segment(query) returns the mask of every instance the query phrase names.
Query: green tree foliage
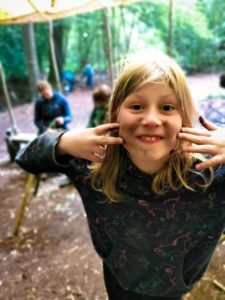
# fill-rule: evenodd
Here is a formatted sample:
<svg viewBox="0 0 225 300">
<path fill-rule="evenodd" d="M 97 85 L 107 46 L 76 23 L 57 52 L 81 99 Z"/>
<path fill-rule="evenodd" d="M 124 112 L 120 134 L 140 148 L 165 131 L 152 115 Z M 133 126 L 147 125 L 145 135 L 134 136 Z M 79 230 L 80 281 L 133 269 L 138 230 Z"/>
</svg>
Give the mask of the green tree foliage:
<svg viewBox="0 0 225 300">
<path fill-rule="evenodd" d="M 105 36 L 103 28 L 104 24 L 103 16 L 101 11 L 97 11 L 92 13 L 88 13 L 84 15 L 78 15 L 70 18 L 72 26 L 70 31 L 67 36 L 66 52 L 71 54 L 66 56 L 65 60 L 65 64 L 64 68 L 69 69 L 76 72 L 81 72 L 82 70 L 84 60 L 88 60 L 93 64 L 94 68 L 100 71 L 106 71 L 107 62 L 105 56 Z"/>
<path fill-rule="evenodd" d="M 0 25 L 0 60 L 3 66 L 7 77 L 21 78 L 27 75 L 25 69 L 26 71 L 26 66 L 25 53 L 23 43 L 21 26 L 15 25 Z"/>
<path fill-rule="evenodd" d="M 173 43 L 175 54 L 177 58 L 181 63 L 186 70 L 190 72 L 198 72 L 202 70 L 206 71 L 210 69 L 214 63 L 213 58 L 215 51 L 215 47 L 212 34 L 209 29 L 206 17 L 197 7 L 195 2 L 180 1 L 180 5 L 176 7 L 174 14 L 174 43 Z"/>
<path fill-rule="evenodd" d="M 225 9 L 225 1 L 217 0 L 198 0 L 198 5 L 201 10 L 205 15 L 207 19 L 208 23 L 209 30 L 210 30 L 213 36 L 213 40 L 214 46 L 216 50 L 216 54 L 214 57 L 214 62 L 217 66 L 218 64 L 224 68 L 225 64 L 225 19 L 224 15 Z"/>
<path fill-rule="evenodd" d="M 48 31 L 48 24 L 46 23 L 36 23 L 34 29 L 35 27 L 35 36 L 36 40 L 37 52 L 39 64 L 40 71 L 42 75 L 43 76 L 48 74 L 49 72 L 49 56 L 50 56 Z"/>
</svg>

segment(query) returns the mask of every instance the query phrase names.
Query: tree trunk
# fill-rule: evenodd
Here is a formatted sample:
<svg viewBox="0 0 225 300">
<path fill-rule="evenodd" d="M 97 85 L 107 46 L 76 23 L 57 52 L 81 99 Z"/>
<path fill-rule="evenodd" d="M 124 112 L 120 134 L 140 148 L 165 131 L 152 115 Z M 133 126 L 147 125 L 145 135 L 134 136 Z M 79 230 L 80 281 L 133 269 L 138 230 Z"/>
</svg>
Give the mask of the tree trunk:
<svg viewBox="0 0 225 300">
<path fill-rule="evenodd" d="M 23 37 L 26 56 L 28 70 L 28 74 L 30 93 L 32 101 L 36 100 L 37 94 L 36 83 L 40 77 L 39 68 L 37 57 L 36 45 L 35 40 L 33 23 L 29 23 L 22 26 Z"/>
<path fill-rule="evenodd" d="M 173 21 L 173 0 L 169 0 L 169 5 L 168 22 L 168 46 L 167 51 L 168 55 L 172 57 L 172 37 Z"/>
<path fill-rule="evenodd" d="M 54 35 L 55 51 L 56 59 L 60 75 L 63 69 L 64 61 L 64 55 L 63 42 L 64 28 L 64 24 L 60 23 L 62 24 L 57 24 L 56 28 L 55 26 L 54 28 L 53 37 Z"/>
<path fill-rule="evenodd" d="M 136 27 L 138 27 L 137 20 L 137 18 L 135 14 L 132 15 L 132 20 L 129 21 L 129 26 L 127 26 L 126 13 L 126 11 L 124 7 L 121 7 L 120 12 L 120 18 L 122 26 L 124 39 L 123 46 L 123 55 L 126 55 L 124 54 L 129 53 L 131 41 L 132 41 L 132 36 Z"/>
<path fill-rule="evenodd" d="M 103 9 L 104 23 L 106 38 L 106 44 L 107 54 L 109 70 L 109 82 L 112 89 L 113 86 L 113 66 L 112 59 L 111 42 L 110 28 L 109 24 L 108 9 L 109 8 L 105 8 Z"/>
<path fill-rule="evenodd" d="M 62 92 L 60 77 L 57 61 L 55 51 L 54 35 L 53 32 L 53 26 L 51 21 L 49 21 L 49 37 L 50 47 L 51 61 L 53 68 L 56 84 L 58 91 Z"/>
<path fill-rule="evenodd" d="M 63 43 L 64 28 L 64 24 L 56 24 L 58 25 L 54 27 L 54 31 L 53 29 L 49 30 L 53 32 L 51 33 L 54 45 L 54 53 L 56 61 L 59 74 L 59 77 L 62 74 L 64 62 Z M 49 79 L 54 82 L 56 81 L 54 67 L 52 57 L 52 51 L 50 48 L 50 66 Z"/>
</svg>

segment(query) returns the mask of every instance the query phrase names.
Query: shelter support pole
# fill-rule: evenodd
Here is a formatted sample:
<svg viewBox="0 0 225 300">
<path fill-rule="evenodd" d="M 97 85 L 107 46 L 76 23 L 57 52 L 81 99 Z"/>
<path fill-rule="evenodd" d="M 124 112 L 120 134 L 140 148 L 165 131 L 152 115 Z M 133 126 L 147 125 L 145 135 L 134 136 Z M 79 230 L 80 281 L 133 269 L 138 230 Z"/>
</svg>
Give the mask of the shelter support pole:
<svg viewBox="0 0 225 300">
<path fill-rule="evenodd" d="M 104 20 L 105 25 L 106 41 L 106 46 L 108 59 L 109 73 L 109 82 L 112 89 L 113 86 L 113 70 L 112 55 L 111 42 L 111 38 L 109 22 L 109 10 L 106 6 L 103 10 Z"/>
<path fill-rule="evenodd" d="M 6 101 L 8 109 L 9 116 L 12 129 L 13 134 L 18 134 L 18 129 L 13 112 L 12 106 L 11 104 L 9 95 L 6 82 L 4 70 L 1 61 L 0 63 L 0 74 L 2 82 L 3 91 Z"/>
<path fill-rule="evenodd" d="M 21 203 L 16 215 L 16 221 L 15 226 L 13 231 L 13 235 L 14 237 L 18 236 L 19 232 L 20 229 L 23 222 L 26 210 L 26 208 L 28 205 L 29 198 L 30 194 L 30 191 L 34 184 L 35 178 L 36 180 L 35 175 L 29 173 L 25 188 L 24 196 Z"/>
<path fill-rule="evenodd" d="M 53 33 L 53 28 L 52 21 L 49 21 L 49 37 L 50 47 L 52 62 L 55 76 L 56 80 L 56 83 L 58 91 L 62 92 L 62 89 L 60 79 L 57 63 L 55 52 L 55 47 Z"/>
</svg>

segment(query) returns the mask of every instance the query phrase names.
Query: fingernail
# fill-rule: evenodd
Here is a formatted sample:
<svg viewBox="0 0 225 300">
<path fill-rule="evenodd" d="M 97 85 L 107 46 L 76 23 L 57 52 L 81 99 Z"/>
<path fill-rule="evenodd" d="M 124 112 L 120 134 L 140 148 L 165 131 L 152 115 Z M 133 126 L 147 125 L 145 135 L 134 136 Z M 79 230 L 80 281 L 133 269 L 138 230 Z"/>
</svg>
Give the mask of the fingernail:
<svg viewBox="0 0 225 300">
<path fill-rule="evenodd" d="M 199 122 L 203 125 L 206 124 L 205 120 L 201 115 L 199 118 Z"/>
</svg>

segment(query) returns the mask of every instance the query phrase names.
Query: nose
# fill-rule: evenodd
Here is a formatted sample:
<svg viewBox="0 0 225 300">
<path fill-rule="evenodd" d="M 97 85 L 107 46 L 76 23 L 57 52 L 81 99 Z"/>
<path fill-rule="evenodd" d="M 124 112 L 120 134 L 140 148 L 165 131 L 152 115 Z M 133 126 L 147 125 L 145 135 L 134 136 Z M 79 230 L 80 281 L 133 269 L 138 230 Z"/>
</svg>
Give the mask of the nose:
<svg viewBox="0 0 225 300">
<path fill-rule="evenodd" d="M 142 124 L 146 126 L 152 126 L 156 127 L 162 124 L 162 120 L 160 115 L 159 112 L 158 112 L 154 110 L 148 110 L 148 112 L 147 110 L 143 116 L 142 120 Z"/>
</svg>

